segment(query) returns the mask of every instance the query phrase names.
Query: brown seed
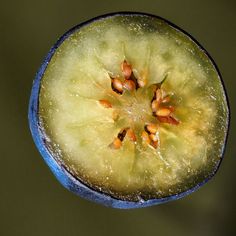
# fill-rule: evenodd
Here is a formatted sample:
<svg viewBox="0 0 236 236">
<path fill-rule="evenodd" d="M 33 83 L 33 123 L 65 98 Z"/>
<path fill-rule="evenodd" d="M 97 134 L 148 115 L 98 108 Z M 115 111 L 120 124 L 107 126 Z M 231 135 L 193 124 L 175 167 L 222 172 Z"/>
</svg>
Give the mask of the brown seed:
<svg viewBox="0 0 236 236">
<path fill-rule="evenodd" d="M 99 102 L 103 107 L 108 108 L 112 108 L 112 105 L 109 101 L 105 100 L 99 100 Z"/>
<path fill-rule="evenodd" d="M 152 142 L 151 143 L 152 147 L 156 149 L 157 149 L 158 145 L 158 141 L 154 141 Z"/>
<path fill-rule="evenodd" d="M 164 117 L 158 116 L 160 117 L 157 117 L 160 122 L 162 123 L 166 123 L 174 125 L 178 125 L 180 122 L 173 117 L 169 116 L 168 117 Z"/>
<path fill-rule="evenodd" d="M 122 145 L 122 143 L 120 139 L 119 138 L 115 138 L 111 145 L 111 147 L 115 149 L 119 149 Z"/>
<path fill-rule="evenodd" d="M 127 135 L 131 141 L 135 142 L 137 140 L 136 137 L 135 133 L 134 132 L 130 127 L 127 131 Z"/>
<path fill-rule="evenodd" d="M 125 60 L 121 63 L 121 69 L 125 78 L 128 79 L 129 79 L 132 73 L 132 68 L 130 64 Z"/>
<path fill-rule="evenodd" d="M 170 96 L 167 96 L 162 99 L 162 103 L 166 103 L 170 102 Z"/>
<path fill-rule="evenodd" d="M 168 109 L 172 112 L 176 111 L 175 110 L 175 107 L 173 106 L 168 106 Z"/>
<path fill-rule="evenodd" d="M 123 85 L 122 81 L 117 78 L 113 78 L 115 79 L 112 79 L 112 85 L 117 91 L 122 92 L 123 92 Z"/>
<path fill-rule="evenodd" d="M 141 137 L 142 135 L 142 140 L 145 142 L 143 143 L 150 144 L 151 141 L 149 136 L 147 132 L 145 131 L 143 131 Z"/>
<path fill-rule="evenodd" d="M 155 134 L 158 130 L 158 125 L 156 124 L 148 124 L 146 127 L 149 132 L 153 134 Z"/>
<path fill-rule="evenodd" d="M 157 110 L 156 114 L 157 116 L 166 117 L 170 115 L 171 111 L 170 109 L 166 108 L 161 108 Z"/>
<path fill-rule="evenodd" d="M 156 100 L 153 100 L 151 106 L 153 112 L 156 112 L 158 109 L 160 103 Z"/>
<path fill-rule="evenodd" d="M 157 89 L 156 92 L 156 99 L 159 103 L 161 101 L 162 97 L 162 93 L 161 89 Z"/>
<path fill-rule="evenodd" d="M 133 80 L 125 80 L 123 84 L 123 87 L 128 90 L 131 91 L 132 91 L 136 88 L 135 84 Z"/>
<path fill-rule="evenodd" d="M 174 118 L 175 117 L 170 116 L 168 120 L 170 124 L 177 125 L 180 123 L 179 121 Z"/>
</svg>

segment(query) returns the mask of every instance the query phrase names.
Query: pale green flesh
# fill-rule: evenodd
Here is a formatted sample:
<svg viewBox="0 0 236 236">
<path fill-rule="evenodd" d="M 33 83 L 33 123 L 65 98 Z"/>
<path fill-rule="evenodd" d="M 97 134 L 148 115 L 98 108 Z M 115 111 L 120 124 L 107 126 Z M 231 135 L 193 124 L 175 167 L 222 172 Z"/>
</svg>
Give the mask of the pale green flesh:
<svg viewBox="0 0 236 236">
<path fill-rule="evenodd" d="M 56 51 L 49 64 L 42 79 L 39 104 L 39 113 L 42 124 L 50 144 L 49 148 L 55 157 L 63 163 L 71 173 L 83 182 L 93 188 L 109 194 L 117 198 L 131 200 L 158 198 L 182 192 L 201 182 L 213 173 L 220 160 L 227 130 L 228 112 L 223 88 L 214 67 L 206 55 L 186 36 L 160 20 L 148 17 L 116 16 L 99 20 L 81 28 L 64 41 Z M 143 145 L 139 138 L 136 145 L 125 137 L 122 147 L 117 150 L 111 149 L 109 145 L 122 127 L 133 126 L 137 134 L 141 133 L 145 122 L 151 122 L 155 119 L 152 115 L 146 89 L 152 84 L 160 82 L 167 75 L 168 76 L 162 87 L 165 91 L 172 94 L 173 102 L 176 107 L 175 116 L 182 122 L 177 126 L 162 123 L 159 132 L 160 144 L 157 150 Z M 109 74 L 122 76 L 120 65 L 125 58 L 133 65 L 135 75 L 139 76 L 144 70 L 148 70 L 148 85 L 142 90 L 137 90 L 136 97 L 127 93 L 119 95 L 112 92 Z M 99 104 L 98 99 L 106 99 L 112 102 L 114 108 L 106 109 Z M 120 118 L 114 121 L 113 114 L 114 109 L 122 110 Z M 127 107 L 132 107 L 132 121 L 127 118 Z"/>
</svg>

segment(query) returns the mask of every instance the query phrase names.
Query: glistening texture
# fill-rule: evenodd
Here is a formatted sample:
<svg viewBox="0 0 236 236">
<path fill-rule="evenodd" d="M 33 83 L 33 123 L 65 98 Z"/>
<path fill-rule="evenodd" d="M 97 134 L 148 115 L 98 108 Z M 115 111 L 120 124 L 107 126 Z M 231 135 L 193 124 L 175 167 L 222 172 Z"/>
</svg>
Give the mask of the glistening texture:
<svg viewBox="0 0 236 236">
<path fill-rule="evenodd" d="M 66 39 L 53 56 L 46 70 L 42 80 L 39 104 L 39 113 L 42 125 L 48 138 L 48 144 L 51 151 L 59 161 L 63 163 L 72 174 L 91 187 L 121 199 L 133 200 L 159 198 L 182 192 L 198 184 L 211 175 L 219 163 L 226 133 L 227 108 L 223 90 L 215 68 L 201 49 L 185 35 L 170 26 L 161 20 L 145 16 L 114 16 L 109 18 L 101 19 L 83 27 Z M 152 113 L 150 99 L 149 88 L 154 84 L 160 83 L 165 77 L 166 79 L 162 86 L 163 90 L 172 97 L 176 117 L 181 123 L 177 126 L 158 122 Z M 121 94 L 115 93 L 111 87 L 111 77 L 123 77 L 120 65 L 124 58 L 130 63 L 137 78 L 145 75 L 147 79 L 147 84 L 133 93 L 125 92 Z M 158 134 L 159 144 L 157 149 L 145 146 L 140 138 L 145 125 L 156 121 L 159 125 Z M 125 138 L 120 149 L 110 149 L 110 144 L 123 127 L 133 127 L 138 137 L 137 142 L 132 142 Z M 112 108 L 106 110 L 98 101 L 102 99 L 109 100 L 112 104 Z"/>
</svg>

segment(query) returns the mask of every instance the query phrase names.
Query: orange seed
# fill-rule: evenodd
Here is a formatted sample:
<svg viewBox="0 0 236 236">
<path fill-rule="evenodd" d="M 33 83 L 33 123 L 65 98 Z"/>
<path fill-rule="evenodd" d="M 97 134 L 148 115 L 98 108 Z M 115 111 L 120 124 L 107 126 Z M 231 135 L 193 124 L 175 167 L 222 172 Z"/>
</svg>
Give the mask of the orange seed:
<svg viewBox="0 0 236 236">
<path fill-rule="evenodd" d="M 175 110 L 175 107 L 173 106 L 168 106 L 168 109 L 172 112 L 176 111 Z"/>
<path fill-rule="evenodd" d="M 112 84 L 115 89 L 120 92 L 123 92 L 123 85 L 122 81 L 117 78 L 113 78 L 115 79 L 112 79 Z"/>
<path fill-rule="evenodd" d="M 157 110 L 156 115 L 159 116 L 165 117 L 170 115 L 171 111 L 170 109 L 166 108 L 161 108 Z"/>
<path fill-rule="evenodd" d="M 153 100 L 151 104 L 152 111 L 155 112 L 157 111 L 160 103 L 156 100 Z"/>
<path fill-rule="evenodd" d="M 157 149 L 158 145 L 158 141 L 153 141 L 151 144 L 153 148 Z"/>
<path fill-rule="evenodd" d="M 108 108 L 112 108 L 112 105 L 109 101 L 105 100 L 99 100 L 99 102 L 103 107 Z"/>
<path fill-rule="evenodd" d="M 127 131 L 127 135 L 131 141 L 135 142 L 137 140 L 136 137 L 135 133 L 134 132 L 130 127 Z"/>
<path fill-rule="evenodd" d="M 149 132 L 153 134 L 155 134 L 158 130 L 158 125 L 156 124 L 148 124 L 146 127 Z"/>
<path fill-rule="evenodd" d="M 142 134 L 142 139 L 146 144 L 150 144 L 151 141 L 149 136 L 147 132 L 145 131 L 143 131 Z"/>
<path fill-rule="evenodd" d="M 125 60 L 121 63 L 121 69 L 125 78 L 128 79 L 129 79 L 132 73 L 132 68 L 130 64 Z"/>
<path fill-rule="evenodd" d="M 123 84 L 123 87 L 128 90 L 131 91 L 135 89 L 136 88 L 135 84 L 133 80 L 125 80 Z"/>
<path fill-rule="evenodd" d="M 167 96 L 162 99 L 162 103 L 166 103 L 170 102 L 170 96 Z"/>
<path fill-rule="evenodd" d="M 160 117 L 157 117 L 160 122 L 162 123 L 166 123 L 174 125 L 178 125 L 180 122 L 173 117 L 172 116 L 164 117 L 158 116 Z"/>
<path fill-rule="evenodd" d="M 113 147 L 111 148 L 118 149 L 122 146 L 122 143 L 120 139 L 119 138 L 115 138 L 111 146 Z"/>
</svg>

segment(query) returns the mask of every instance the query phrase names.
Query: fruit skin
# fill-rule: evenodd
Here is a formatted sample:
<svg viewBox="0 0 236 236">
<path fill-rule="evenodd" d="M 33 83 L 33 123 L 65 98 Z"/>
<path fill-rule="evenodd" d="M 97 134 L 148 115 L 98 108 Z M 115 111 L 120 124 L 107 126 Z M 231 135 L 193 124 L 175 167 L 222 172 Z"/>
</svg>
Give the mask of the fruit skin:
<svg viewBox="0 0 236 236">
<path fill-rule="evenodd" d="M 146 207 L 163 203 L 181 198 L 195 191 L 211 179 L 216 173 L 222 161 L 228 136 L 228 133 L 230 121 L 230 111 L 228 99 L 223 81 L 221 75 L 217 66 L 211 57 L 203 47 L 189 34 L 172 23 L 160 17 L 151 14 L 136 12 L 117 12 L 96 17 L 74 27 L 68 31 L 62 36 L 59 39 L 51 49 L 45 58 L 35 77 L 30 97 L 28 115 L 29 125 L 34 142 L 43 158 L 59 182 L 66 188 L 76 194 L 86 199 L 111 207 L 125 209 Z M 38 108 L 39 101 L 40 83 L 47 66 L 56 50 L 62 43 L 67 38 L 76 31 L 80 29 L 81 27 L 100 19 L 111 17 L 117 15 L 127 16 L 134 15 L 147 16 L 162 20 L 174 28 L 184 33 L 200 47 L 202 51 L 206 54 L 213 64 L 218 74 L 221 81 L 226 99 L 228 111 L 227 132 L 220 159 L 212 174 L 202 182 L 190 189 L 181 193 L 158 199 L 144 200 L 137 202 L 119 200 L 101 192 L 94 190 L 83 183 L 71 174 L 66 168 L 66 167 L 56 160 L 47 148 L 46 140 L 47 140 L 39 123 Z"/>
</svg>

